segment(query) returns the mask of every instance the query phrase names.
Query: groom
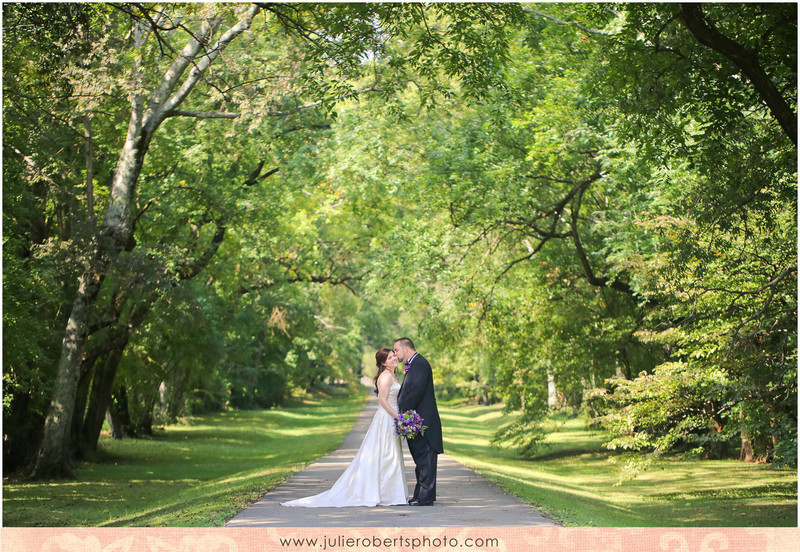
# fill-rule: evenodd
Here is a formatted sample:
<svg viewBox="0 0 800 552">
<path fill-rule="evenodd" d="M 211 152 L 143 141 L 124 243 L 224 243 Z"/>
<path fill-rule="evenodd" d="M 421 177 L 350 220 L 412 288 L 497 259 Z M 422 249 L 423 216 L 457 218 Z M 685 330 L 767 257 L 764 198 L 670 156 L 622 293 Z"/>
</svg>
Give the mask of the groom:
<svg viewBox="0 0 800 552">
<path fill-rule="evenodd" d="M 442 432 L 440 419 L 435 398 L 431 366 L 425 358 L 416 352 L 412 341 L 408 338 L 400 338 L 394 342 L 394 351 L 400 362 L 406 364 L 406 373 L 398 395 L 398 406 L 400 411 L 415 410 L 423 419 L 422 424 L 427 427 L 423 436 L 408 440 L 408 447 L 416 466 L 415 470 L 417 482 L 409 504 L 422 506 L 433 505 L 436 498 L 436 483 L 437 455 L 443 453 Z"/>
</svg>

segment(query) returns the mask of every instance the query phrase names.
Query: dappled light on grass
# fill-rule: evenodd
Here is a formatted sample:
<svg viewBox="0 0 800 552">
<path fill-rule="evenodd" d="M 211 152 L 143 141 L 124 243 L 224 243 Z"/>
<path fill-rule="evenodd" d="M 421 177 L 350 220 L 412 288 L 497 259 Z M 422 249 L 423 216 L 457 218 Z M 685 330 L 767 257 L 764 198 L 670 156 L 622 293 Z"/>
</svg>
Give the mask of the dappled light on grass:
<svg viewBox="0 0 800 552">
<path fill-rule="evenodd" d="M 511 422 L 511 417 L 502 417 L 502 406 L 441 407 L 446 453 L 501 485 L 505 489 L 542 509 L 545 513 L 569 526 L 795 526 L 797 518 L 797 472 L 730 460 L 682 460 L 672 457 L 658 463 L 634 480 L 615 487 L 618 476 L 610 460 L 617 454 L 602 448 L 604 437 L 600 432 L 587 429 L 583 420 L 557 416 L 551 421 L 554 432 L 548 435 L 533 458 L 522 458 L 508 448 L 490 446 L 491 437 L 497 429 Z"/>
<path fill-rule="evenodd" d="M 313 416 L 311 412 L 297 412 L 282 410 L 275 410 L 274 413 L 274 419 L 308 419 Z"/>
<path fill-rule="evenodd" d="M 188 425 L 167 426 L 151 438 L 114 440 L 102 438 L 99 463 L 80 465 L 76 480 L 43 482 L 6 481 L 4 485 L 4 524 L 10 526 L 211 526 L 220 525 L 265 493 L 313 461 L 339 446 L 365 404 L 368 395 L 362 393 L 356 396 L 327 398 L 316 407 L 305 404 L 282 410 L 233 412 L 193 418 Z"/>
<path fill-rule="evenodd" d="M 258 480 L 277 483 L 283 480 L 280 476 L 284 470 L 284 466 L 276 466 L 271 468 L 255 470 L 239 474 L 235 476 L 207 481 L 182 481 L 191 484 L 184 492 L 172 498 L 168 501 L 162 501 L 156 507 L 143 509 L 129 515 L 125 515 L 105 523 L 100 523 L 99 526 L 136 525 L 146 521 L 146 525 L 198 525 L 191 520 L 203 514 L 213 514 L 214 510 L 231 499 L 230 490 L 239 490 L 245 485 L 253 481 Z M 174 517 L 179 518 L 176 524 Z"/>
<path fill-rule="evenodd" d="M 474 407 L 459 407 L 459 413 L 450 413 L 442 416 L 450 421 L 470 424 L 477 422 L 486 422 L 492 420 L 498 420 L 502 419 L 504 415 L 501 408 L 496 407 L 486 412 L 477 412 Z M 463 408 L 464 412 L 460 412 Z"/>
</svg>

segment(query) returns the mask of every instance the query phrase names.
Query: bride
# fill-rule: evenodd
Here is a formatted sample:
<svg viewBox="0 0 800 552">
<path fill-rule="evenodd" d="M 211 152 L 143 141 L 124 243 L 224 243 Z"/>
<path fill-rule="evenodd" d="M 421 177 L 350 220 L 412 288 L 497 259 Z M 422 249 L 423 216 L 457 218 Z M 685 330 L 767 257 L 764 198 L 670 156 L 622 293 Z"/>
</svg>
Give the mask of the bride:
<svg viewBox="0 0 800 552">
<path fill-rule="evenodd" d="M 319 494 L 282 503 L 283 506 L 298 507 L 330 507 L 407 505 L 407 487 L 400 438 L 396 433 L 393 420 L 398 414 L 397 396 L 401 386 L 394 374 L 398 363 L 397 356 L 390 348 L 382 348 L 376 354 L 377 373 L 374 379 L 375 389 L 380 403 L 362 443 L 352 462 L 330 489 Z"/>
</svg>

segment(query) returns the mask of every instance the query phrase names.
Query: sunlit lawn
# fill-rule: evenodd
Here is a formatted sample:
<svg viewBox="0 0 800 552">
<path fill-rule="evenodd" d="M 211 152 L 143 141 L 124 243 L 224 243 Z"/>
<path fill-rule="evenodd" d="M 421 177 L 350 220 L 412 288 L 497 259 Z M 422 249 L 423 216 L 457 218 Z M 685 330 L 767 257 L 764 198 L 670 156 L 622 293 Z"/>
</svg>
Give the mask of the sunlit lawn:
<svg viewBox="0 0 800 552">
<path fill-rule="evenodd" d="M 169 425 L 149 439 L 100 439 L 102 462 L 80 465 L 75 481 L 36 482 L 4 481 L 3 524 L 10 526 L 218 526 L 315 459 L 337 448 L 351 429 L 368 396 L 365 392 L 354 396 L 305 401 L 302 405 L 279 410 L 233 412 L 193 418 L 188 425 Z"/>
<path fill-rule="evenodd" d="M 341 443 L 367 400 L 366 393 L 346 398 L 326 398 L 279 410 L 234 412 L 193 418 L 188 425 L 168 426 L 149 439 L 115 441 L 104 437 L 101 442 L 101 462 L 80 465 L 75 481 L 39 482 L 4 480 L 3 521 L 5 526 L 218 526 L 315 459 L 335 449 Z M 502 415 L 501 407 L 456 407 L 441 405 L 446 453 L 500 484 L 503 488 L 533 504 L 564 525 L 593 526 L 797 526 L 797 475 L 795 470 L 776 470 L 764 465 L 745 464 L 735 461 L 682 461 L 673 458 L 618 487 L 615 466 L 608 461 L 611 453 L 601 448 L 602 434 L 586 430 L 579 418 L 552 422 L 560 429 L 548 437 L 546 446 L 531 460 L 520 459 L 513 451 L 489 447 L 489 439 L 496 429 L 510 420 Z"/>
<path fill-rule="evenodd" d="M 732 460 L 720 461 L 682 461 L 673 457 L 635 479 L 614 487 L 618 479 L 615 466 L 608 461 L 612 454 L 601 447 L 604 438 L 600 433 L 587 430 L 581 419 L 564 419 L 551 422 L 560 430 L 549 436 L 537 457 L 527 460 L 519 458 L 513 451 L 489 447 L 489 439 L 496 429 L 510 420 L 502 415 L 500 406 L 451 407 L 442 405 L 441 410 L 446 453 L 494 481 L 508 491 L 541 508 L 544 512 L 565 525 L 580 526 L 797 526 L 797 470 L 778 470 L 765 465 L 747 464 Z"/>
</svg>

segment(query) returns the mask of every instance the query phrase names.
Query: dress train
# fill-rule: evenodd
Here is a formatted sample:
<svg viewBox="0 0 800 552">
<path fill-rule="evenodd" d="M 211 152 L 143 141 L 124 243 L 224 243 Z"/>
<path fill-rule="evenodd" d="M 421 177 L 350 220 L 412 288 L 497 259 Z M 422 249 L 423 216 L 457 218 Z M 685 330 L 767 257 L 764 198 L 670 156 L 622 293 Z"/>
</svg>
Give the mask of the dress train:
<svg viewBox="0 0 800 552">
<path fill-rule="evenodd" d="M 319 494 L 282 503 L 285 507 L 335 507 L 391 505 L 407 504 L 407 485 L 400 437 L 396 434 L 392 417 L 383 407 L 379 405 L 361 445 L 352 462 L 330 489 Z M 400 385 L 396 381 L 391 385 L 387 399 L 390 405 L 397 411 L 397 397 Z"/>
</svg>

